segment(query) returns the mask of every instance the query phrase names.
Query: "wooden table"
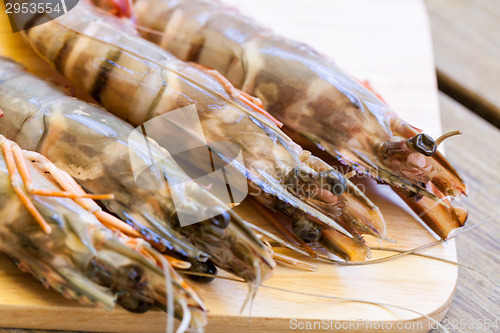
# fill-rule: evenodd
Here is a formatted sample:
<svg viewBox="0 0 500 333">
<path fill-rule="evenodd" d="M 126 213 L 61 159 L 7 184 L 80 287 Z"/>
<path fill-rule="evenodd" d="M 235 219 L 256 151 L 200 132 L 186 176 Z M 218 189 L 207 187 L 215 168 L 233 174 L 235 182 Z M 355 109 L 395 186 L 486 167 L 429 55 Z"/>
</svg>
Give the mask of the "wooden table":
<svg viewBox="0 0 500 333">
<path fill-rule="evenodd" d="M 500 214 L 500 189 L 496 186 L 499 179 L 498 168 L 500 164 L 500 130 L 475 114 L 479 114 L 498 126 L 500 125 L 500 95 L 497 90 L 500 85 L 500 35 L 493 33 L 500 29 L 500 4 L 495 0 L 425 0 L 428 7 L 433 35 L 439 86 L 441 90 L 440 99 L 444 131 L 459 129 L 463 131 L 464 135 L 446 142 L 447 155 L 453 164 L 463 173 L 470 190 L 470 196 L 462 202 L 470 212 L 469 226 L 494 216 Z M 497 319 L 500 326 L 500 286 L 493 281 L 476 272 L 461 267 L 459 271 L 459 282 L 455 298 L 448 314 L 443 322 L 453 332 L 492 332 L 496 330 L 484 328 L 484 323 Z M 500 246 L 495 241 L 500 237 L 500 216 L 491 222 L 458 237 L 457 242 L 459 263 L 478 268 L 500 279 Z M 40 333 L 49 331 L 0 328 L 0 333 L 16 333 L 27 332 Z"/>
<path fill-rule="evenodd" d="M 433 35 L 438 78 L 440 89 L 498 127 L 500 127 L 500 95 L 498 91 L 500 80 L 500 17 L 500 6 L 498 0 L 425 0 L 430 18 Z"/>
<path fill-rule="evenodd" d="M 464 200 L 464 206 L 470 210 L 469 226 L 494 216 L 500 214 L 500 189 L 496 187 L 499 177 L 497 168 L 500 164 L 500 149 L 497 144 L 500 140 L 500 131 L 495 127 L 484 120 L 443 93 L 440 93 L 440 101 L 444 131 L 460 128 L 465 134 L 461 137 L 446 143 L 447 154 L 452 163 L 458 167 L 464 176 L 469 187 L 470 194 L 468 199 Z M 443 323 L 450 323 L 451 332 L 496 332 L 480 326 L 483 322 L 497 319 L 500 326 L 500 286 L 496 283 L 475 272 L 462 268 L 459 271 L 459 280 L 455 297 L 451 307 Z M 500 236 L 500 217 L 467 233 L 457 237 L 458 262 L 467 265 L 480 269 L 500 279 L 500 247 L 497 242 Z M 460 329 L 460 320 L 467 323 L 466 329 Z M 469 323 L 475 320 L 479 323 L 479 329 Z M 469 140 L 474 137 L 474 141 Z"/>
<path fill-rule="evenodd" d="M 447 156 L 462 172 L 470 189 L 470 197 L 463 202 L 470 212 L 469 226 L 500 213 L 500 190 L 496 185 L 500 178 L 497 168 L 500 164 L 500 132 L 495 126 L 500 127 L 500 50 L 500 3 L 495 0 L 425 0 L 429 14 L 433 37 L 440 96 L 443 130 L 461 129 L 464 135 L 446 143 Z M 500 326 L 500 286 L 477 273 L 464 269 L 460 269 L 456 296 L 450 310 L 443 323 L 453 323 L 451 332 L 498 332 L 500 329 L 489 329 L 480 326 L 484 321 L 497 319 Z M 479 268 L 500 279 L 500 247 L 497 242 L 500 237 L 500 218 L 457 238 L 458 258 L 459 263 Z M 464 328 L 460 329 L 460 321 L 466 324 Z M 477 116 L 490 120 L 491 124 Z M 475 320 L 478 325 L 470 325 Z"/>
</svg>

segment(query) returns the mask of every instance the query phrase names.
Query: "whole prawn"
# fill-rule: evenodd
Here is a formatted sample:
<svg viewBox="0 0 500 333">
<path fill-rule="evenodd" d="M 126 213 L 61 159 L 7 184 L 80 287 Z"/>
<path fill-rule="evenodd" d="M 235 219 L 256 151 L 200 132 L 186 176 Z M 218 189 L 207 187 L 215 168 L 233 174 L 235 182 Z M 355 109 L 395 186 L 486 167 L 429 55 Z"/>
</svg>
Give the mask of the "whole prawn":
<svg viewBox="0 0 500 333">
<path fill-rule="evenodd" d="M 315 145 L 360 172 L 369 174 L 378 180 L 389 184 L 422 219 L 442 238 L 446 238 L 451 231 L 463 225 L 467 217 L 466 211 L 458 207 L 452 207 L 449 198 L 466 194 L 466 188 L 459 174 L 436 148 L 442 140 L 457 133 L 451 132 L 435 140 L 402 120 L 379 98 L 367 88 L 337 67 L 332 61 L 308 46 L 279 36 L 221 2 L 205 0 L 133 0 L 131 5 L 128 1 L 114 1 L 123 4 L 121 11 L 114 11 L 119 16 L 133 16 L 144 37 L 166 49 L 182 60 L 195 62 L 213 68 L 221 73 L 236 87 L 261 99 L 264 106 L 270 113 L 284 123 L 287 128 L 302 135 Z M 95 0 L 102 8 L 111 8 L 114 4 L 104 0 Z"/>
<path fill-rule="evenodd" d="M 68 174 L 58 168 L 49 160 L 36 152 L 23 150 L 14 142 L 0 135 L 0 252 L 4 253 L 22 270 L 29 273 L 42 282 L 45 287 L 55 289 L 67 298 L 79 301 L 82 305 L 112 309 L 117 301 L 129 311 L 144 312 L 156 303 L 181 320 L 180 331 L 184 331 L 189 326 L 200 331 L 206 324 L 206 309 L 197 295 L 173 269 L 164 258 L 145 241 L 131 238 L 119 232 L 112 231 L 100 221 L 116 226 L 125 223 L 104 212 L 89 197 L 99 197 L 86 194 Z M 173 327 L 173 321 L 168 325 Z"/>
<path fill-rule="evenodd" d="M 238 216 L 229 210 L 224 204 L 193 182 L 185 182 L 179 190 L 183 200 L 183 207 L 174 207 L 166 176 L 184 177 L 179 166 L 167 159 L 160 147 L 143 137 L 138 138 L 130 135 L 134 130 L 130 125 L 98 107 L 65 95 L 61 90 L 25 71 L 21 65 L 5 58 L 0 58 L 0 108 L 6 112 L 0 123 L 0 132 L 19 143 L 23 148 L 36 150 L 51 159 L 62 169 L 68 172 L 83 186 L 92 193 L 112 192 L 117 199 L 104 202 L 105 207 L 119 216 L 133 227 L 131 234 L 143 238 L 163 252 L 189 262 L 193 271 L 205 273 L 216 273 L 212 263 L 241 277 L 250 282 L 261 281 L 269 277 L 275 264 L 270 253 Z M 217 210 L 218 214 L 206 221 L 181 229 L 176 218 L 177 209 L 187 209 L 191 212 Z M 140 174 L 141 183 L 156 186 L 141 186 L 135 181 L 131 163 L 131 159 L 147 161 L 152 154 L 158 162 L 159 172 L 149 168 Z M 205 255 L 203 262 L 200 257 L 169 250 L 171 239 L 176 239 L 176 243 Z M 209 256 L 212 261 L 206 262 Z"/>
<path fill-rule="evenodd" d="M 385 234 L 385 224 L 377 207 L 358 189 L 338 172 L 296 144 L 280 131 L 272 117 L 265 112 L 252 97 L 235 90 L 222 78 L 213 73 L 180 61 L 168 53 L 133 34 L 108 16 L 98 12 L 83 0 L 74 9 L 59 18 L 39 26 L 28 26 L 36 23 L 36 19 L 30 21 L 25 33 L 33 48 L 71 81 L 89 93 L 110 111 L 137 126 L 167 112 L 192 105 L 196 108 L 208 146 L 225 162 L 229 163 L 230 159 L 220 147 L 225 143 L 236 144 L 241 150 L 245 163 L 238 164 L 238 170 L 248 178 L 251 192 L 261 203 L 292 218 L 295 233 L 302 242 L 322 241 L 330 249 L 351 260 L 364 260 L 369 254 L 359 234 L 368 233 L 379 237 Z M 197 135 L 191 128 L 181 128 L 196 139 Z M 316 190 L 300 191 L 305 187 Z"/>
</svg>

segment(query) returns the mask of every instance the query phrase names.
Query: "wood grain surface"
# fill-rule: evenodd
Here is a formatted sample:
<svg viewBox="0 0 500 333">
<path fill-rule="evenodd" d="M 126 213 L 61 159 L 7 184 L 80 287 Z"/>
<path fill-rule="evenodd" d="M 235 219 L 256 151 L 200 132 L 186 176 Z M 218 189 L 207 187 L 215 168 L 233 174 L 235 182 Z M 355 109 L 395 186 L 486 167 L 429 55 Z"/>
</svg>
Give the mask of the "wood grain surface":
<svg viewBox="0 0 500 333">
<path fill-rule="evenodd" d="M 481 270 L 500 280 L 500 246 L 498 242 L 500 238 L 500 177 L 498 170 L 500 163 L 500 131 L 494 126 L 479 117 L 446 95 L 440 93 L 440 103 L 442 114 L 443 130 L 448 131 L 455 129 L 462 129 L 465 134 L 446 143 L 446 148 L 449 160 L 460 169 L 469 187 L 470 194 L 468 199 L 463 200 L 464 206 L 468 208 L 470 213 L 468 223 L 469 227 L 482 221 L 493 219 L 488 223 L 457 237 L 458 262 Z M 481 333 L 500 332 L 500 285 L 492 280 L 476 272 L 463 268 L 459 268 L 459 280 L 455 297 L 449 312 L 442 323 L 454 333 L 462 332 Z M 497 321 L 497 328 L 487 327 L 487 323 L 492 323 Z"/>
<path fill-rule="evenodd" d="M 500 2 L 496 0 L 425 0 L 428 10 L 433 33 L 434 45 L 440 88 L 455 99 L 500 128 L 500 95 L 498 91 L 500 83 Z"/>
<path fill-rule="evenodd" d="M 328 16 L 327 11 L 320 11 L 325 2 L 311 1 L 311 8 L 318 8 L 304 17 L 291 21 L 284 14 L 274 20 L 277 27 L 309 42 L 316 40 L 318 49 L 334 56 L 336 61 L 362 79 L 369 78 L 373 84 L 396 109 L 422 127 L 429 127 L 429 115 L 416 112 L 423 109 L 431 113 L 437 111 L 435 84 L 433 79 L 423 84 L 422 78 L 432 77 L 433 67 L 430 47 L 422 47 L 419 43 L 429 38 L 425 34 L 403 28 L 415 24 L 415 16 L 404 16 L 406 12 L 421 14 L 424 10 L 417 1 L 384 1 L 390 6 L 390 10 L 365 1 L 337 1 L 341 9 L 348 9 L 357 14 L 355 21 L 341 10 L 329 15 L 335 27 L 328 32 L 326 21 L 316 18 Z M 495 162 L 489 154 L 499 151 L 488 137 L 500 134 L 463 108 L 444 96 L 440 98 L 443 110 L 445 129 L 470 127 L 471 131 L 462 137 L 446 144 L 450 158 L 466 176 L 471 192 L 471 198 L 464 203 L 471 209 L 472 222 L 491 216 L 495 211 L 497 201 L 491 179 L 499 179 L 495 174 Z M 488 307 L 498 314 L 498 298 L 493 285 L 479 275 L 461 269 L 457 298 L 447 319 L 475 318 L 486 318 Z M 459 237 L 458 244 L 464 244 L 465 249 L 459 249 L 460 260 L 471 265 L 479 266 L 498 276 L 498 263 L 494 260 L 499 248 L 494 241 L 499 232 L 497 224 L 491 223 Z M 417 290 L 432 281 L 437 269 L 442 269 L 450 264 L 439 263 L 428 269 L 419 262 L 416 266 L 409 257 L 410 263 L 397 264 L 396 275 L 409 270 L 417 277 L 404 288 Z M 408 41 L 398 40 L 396 45 L 403 45 L 392 55 L 377 57 L 378 52 L 393 45 L 395 36 L 405 33 L 409 37 Z M 267 321 L 262 321 L 252 318 L 252 328 L 267 332 L 273 326 Z M 372 187 L 380 204 L 390 196 L 390 192 Z M 387 27 L 379 20 L 369 20 L 372 15 L 379 18 L 386 14 L 388 21 L 398 25 L 398 29 Z M 409 69 L 408 63 L 415 59 L 412 54 L 420 60 L 425 59 L 426 67 Z M 261 21 L 274 19 L 272 12 L 280 8 L 271 6 L 261 14 Z M 421 295 L 420 302 L 430 304 L 436 301 L 432 296 Z M 431 134 L 440 134 L 439 121 L 432 124 Z M 375 310 L 371 307 L 361 309 L 370 315 L 389 310 Z M 391 221 L 409 213 L 404 211 L 394 215 L 389 214 Z M 362 37 L 376 38 L 374 43 L 360 43 Z M 0 333 L 25 332 L 17 329 L 0 329 Z M 389 289 L 391 299 L 396 300 L 401 296 Z M 299 10 L 301 6 L 292 4 L 284 10 Z M 234 322 L 226 322 L 227 329 L 234 332 Z M 369 34 L 363 24 L 373 24 L 377 28 L 370 29 Z M 353 279 L 348 271 L 339 274 L 348 279 Z M 325 304 L 310 302 L 322 310 Z M 287 331 L 286 327 L 273 327 L 278 331 Z M 297 282 L 293 279 L 288 285 L 296 286 Z M 403 237 L 404 229 L 395 233 Z M 483 132 L 482 140 L 474 141 Z M 331 312 L 338 311 L 339 307 L 332 307 Z M 477 149 L 478 141 L 484 149 Z M 42 73 L 45 69 L 34 68 Z M 413 42 L 409 51 L 409 40 Z M 366 289 L 360 295 L 366 296 Z M 482 285 L 486 290 L 480 292 Z M 322 38 L 328 38 L 328 44 Z M 476 330 L 465 330 L 472 333 Z M 412 74 L 417 74 L 414 80 Z"/>
<path fill-rule="evenodd" d="M 449 159 L 463 171 L 471 192 L 470 199 L 464 202 L 471 212 L 471 222 L 484 220 L 500 213 L 500 197 L 498 168 L 500 151 L 497 143 L 500 139 L 500 131 L 493 126 L 500 127 L 500 96 L 497 91 L 500 83 L 500 2 L 496 0 L 424 0 L 429 14 L 440 89 L 451 97 L 441 94 L 440 99 L 444 131 L 459 128 L 469 134 L 470 140 L 464 136 L 446 144 Z M 497 321 L 500 326 L 500 286 L 481 275 L 466 269 L 460 269 L 456 296 L 451 308 L 444 321 L 448 323 L 452 332 L 499 332 L 500 328 L 488 328 L 484 323 Z M 459 262 L 465 264 L 480 268 L 500 279 L 500 249 L 498 242 L 500 235 L 500 222 L 496 220 L 491 223 L 458 238 L 457 242 Z M 472 114 L 475 113 L 488 120 L 491 124 Z M 459 326 L 460 322 L 466 323 L 465 328 Z"/>
</svg>

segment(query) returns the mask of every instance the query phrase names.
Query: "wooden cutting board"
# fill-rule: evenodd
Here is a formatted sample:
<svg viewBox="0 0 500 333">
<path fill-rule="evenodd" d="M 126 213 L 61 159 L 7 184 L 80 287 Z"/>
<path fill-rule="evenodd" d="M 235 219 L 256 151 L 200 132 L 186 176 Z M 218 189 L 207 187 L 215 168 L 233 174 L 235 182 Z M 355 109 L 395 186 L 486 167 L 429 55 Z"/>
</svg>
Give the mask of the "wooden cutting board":
<svg viewBox="0 0 500 333">
<path fill-rule="evenodd" d="M 361 79 L 369 79 L 375 88 L 402 117 L 434 136 L 440 135 L 441 131 L 434 67 L 428 23 L 424 6 L 419 0 L 318 0 L 298 1 L 263 0 L 243 1 L 230 0 L 244 11 L 282 34 L 306 42 L 333 58 L 342 67 Z M 283 332 L 313 327 L 318 331 L 367 332 L 427 332 L 430 328 L 429 320 L 419 314 L 385 306 L 307 296 L 261 288 L 253 304 L 252 313 L 239 311 L 247 292 L 247 286 L 238 283 L 218 280 L 208 285 L 194 285 L 210 310 L 208 332 Z M 353 298 L 406 307 L 440 320 L 450 306 L 457 280 L 457 268 L 449 264 L 421 257 L 409 256 L 389 262 L 359 267 L 339 267 L 319 263 L 317 272 L 304 272 L 278 266 L 273 277 L 264 284 L 307 293 Z M 165 326 L 165 315 L 158 310 L 139 315 L 129 313 L 120 308 L 108 313 L 96 309 L 86 308 L 65 299 L 54 291 L 45 289 L 29 275 L 20 272 L 0 255 L 0 327 L 122 332 L 162 332 Z M 388 246 L 409 249 L 434 241 L 435 237 L 420 223 L 388 187 L 376 185 L 373 181 L 362 180 L 368 195 L 380 206 L 388 225 L 389 237 L 397 240 L 397 244 L 384 244 Z M 61 78 L 34 55 L 18 34 L 11 34 L 4 8 L 0 10 L 0 53 L 14 58 L 28 66 L 29 70 L 43 77 Z M 455 242 L 430 248 L 425 253 L 456 261 Z M 237 209 L 247 220 L 261 222 L 263 218 L 249 207 L 245 205 Z M 387 256 L 388 252 L 374 250 L 374 257 Z M 374 245 L 381 245 L 377 242 L 370 241 Z"/>
</svg>

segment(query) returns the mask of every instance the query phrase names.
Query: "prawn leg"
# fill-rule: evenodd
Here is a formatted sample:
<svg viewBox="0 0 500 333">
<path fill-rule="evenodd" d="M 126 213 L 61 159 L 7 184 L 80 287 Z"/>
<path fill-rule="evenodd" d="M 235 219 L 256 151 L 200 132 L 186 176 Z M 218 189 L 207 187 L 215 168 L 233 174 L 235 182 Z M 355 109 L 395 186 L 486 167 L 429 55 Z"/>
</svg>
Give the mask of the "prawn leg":
<svg viewBox="0 0 500 333">
<path fill-rule="evenodd" d="M 11 182 L 13 188 L 20 200 L 33 217 L 38 223 L 42 229 L 45 233 L 50 234 L 52 230 L 51 226 L 47 222 L 36 208 L 30 199 L 26 194 L 21 186 L 23 182 L 22 176 L 19 176 L 19 171 L 17 167 L 13 152 L 12 151 L 13 143 L 2 136 L 0 136 L 1 144 L 2 149 L 5 160 L 6 165 L 8 169 Z M 26 179 L 30 179 L 29 173 L 27 173 L 27 169 L 21 169 L 21 173 Z"/>
<path fill-rule="evenodd" d="M 206 308 L 196 294 L 171 267 L 167 258 L 162 256 L 141 239 L 132 239 L 122 233 L 108 229 L 94 216 L 93 205 L 83 206 L 75 201 L 89 198 L 81 198 L 82 190 L 74 192 L 74 180 L 61 170 L 57 172 L 55 165 L 39 154 L 23 150 L 15 143 L 0 135 L 0 147 L 3 152 L 0 156 L 0 192 L 3 198 L 0 204 L 0 250 L 15 262 L 20 269 L 31 274 L 42 282 L 45 287 L 57 290 L 66 298 L 76 300 L 84 305 L 104 308 L 110 310 L 117 302 L 131 312 L 145 312 L 156 303 L 166 307 L 167 312 L 181 321 L 181 332 L 189 326 L 195 329 L 202 329 L 206 324 Z M 23 186 L 23 178 L 31 181 L 32 188 L 40 189 L 42 195 L 29 193 Z M 66 192 L 76 194 L 76 197 L 59 194 L 61 183 L 67 183 Z M 50 228 L 50 232 L 40 224 L 39 216 Z M 65 179 L 58 181 L 51 175 L 57 175 Z M 184 312 L 177 312 L 174 308 L 183 308 Z M 177 266 L 182 266 L 182 262 L 176 261 Z"/>
<path fill-rule="evenodd" d="M 263 115 L 274 123 L 279 127 L 283 127 L 283 124 L 263 109 L 263 105 L 261 100 L 239 89 L 235 88 L 227 78 L 226 78 L 218 71 L 196 63 L 190 63 L 195 67 L 199 68 L 214 77 L 224 86 L 231 96 L 238 99 L 255 110 Z"/>
</svg>

